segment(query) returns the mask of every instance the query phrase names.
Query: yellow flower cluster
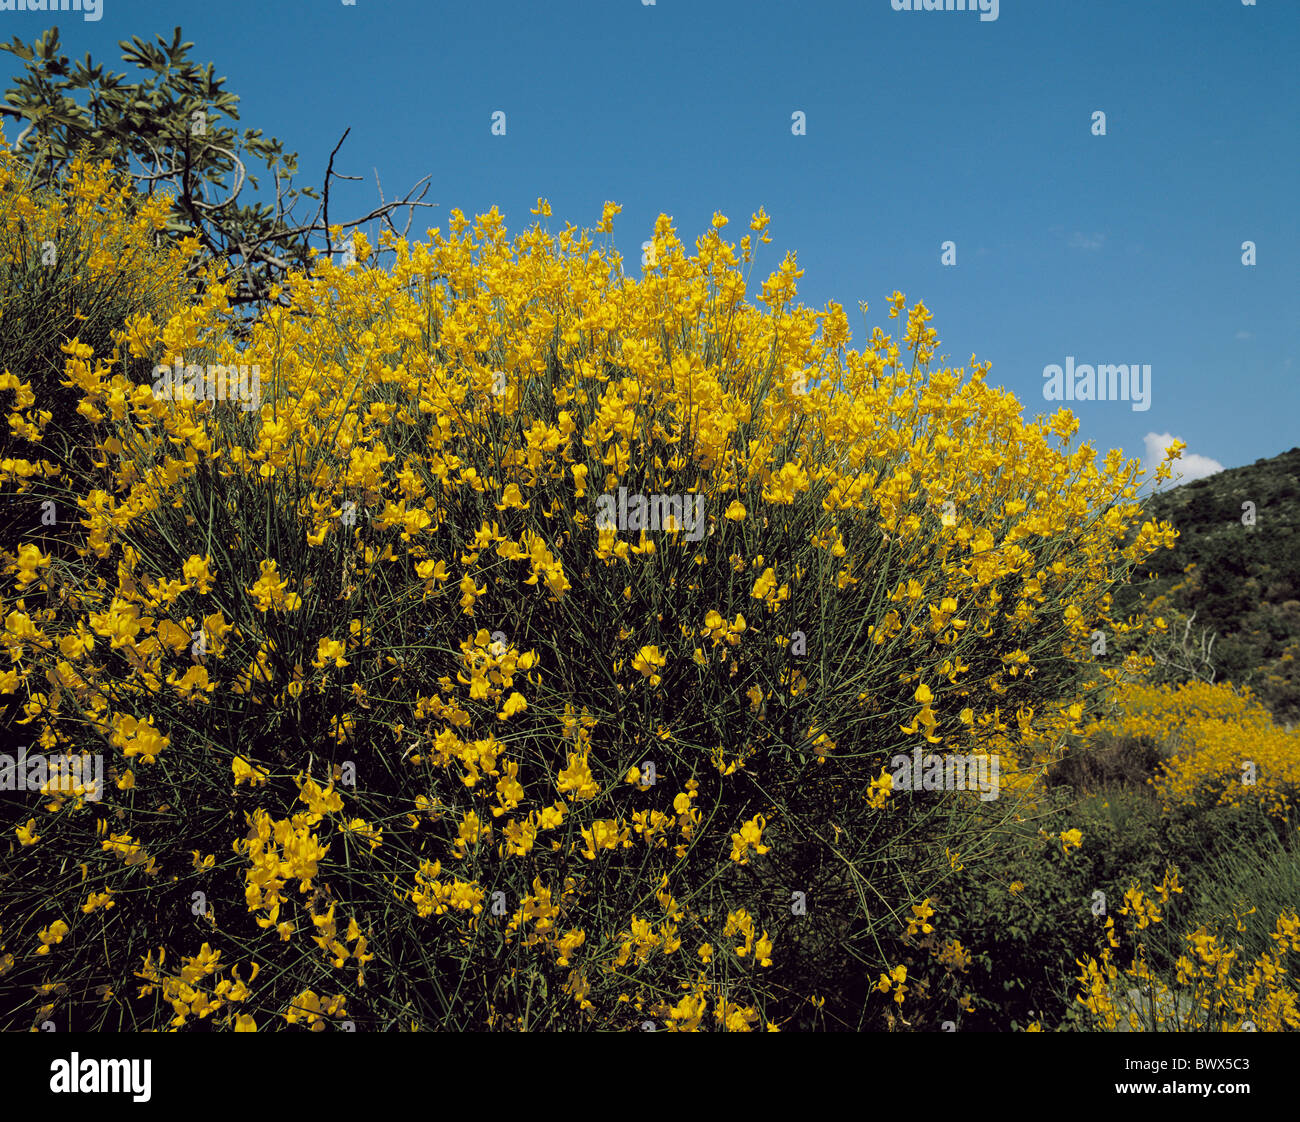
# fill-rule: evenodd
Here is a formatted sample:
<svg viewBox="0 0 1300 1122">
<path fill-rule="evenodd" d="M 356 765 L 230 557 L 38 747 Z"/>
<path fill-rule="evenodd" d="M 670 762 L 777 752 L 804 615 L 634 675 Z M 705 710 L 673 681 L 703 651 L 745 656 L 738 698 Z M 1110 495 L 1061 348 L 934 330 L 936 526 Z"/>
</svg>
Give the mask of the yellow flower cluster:
<svg viewBox="0 0 1300 1122">
<path fill-rule="evenodd" d="M 738 957 L 752 956 L 751 960 L 759 966 L 764 967 L 772 965 L 771 953 L 774 945 L 765 929 L 756 939 L 756 926 L 753 919 L 745 909 L 741 908 L 729 913 L 724 932 L 724 937 L 739 935 L 743 936 L 743 943 L 733 949 Z"/>
<path fill-rule="evenodd" d="M 306 1023 L 312 1032 L 323 1032 L 327 1023 L 326 1019 L 331 1017 L 341 1021 L 346 1017 L 346 999 L 341 995 L 324 998 L 319 997 L 313 990 L 307 989 L 297 996 L 283 1015 L 288 1024 Z"/>
<path fill-rule="evenodd" d="M 129 180 L 114 173 L 112 162 L 73 158 L 63 178 L 63 190 L 54 195 L 38 194 L 19 155 L 0 137 L 0 197 L 5 201 L 0 222 L 0 259 L 10 265 L 21 265 L 23 245 L 58 244 L 60 231 L 76 227 L 85 239 L 84 269 L 88 280 L 101 283 L 121 277 L 125 263 L 134 260 L 139 246 L 154 244 L 156 234 L 169 224 L 172 198 L 162 191 L 141 200 Z M 188 238 L 168 252 L 171 277 L 183 275 L 185 265 L 199 249 L 198 238 Z"/>
<path fill-rule="evenodd" d="M 1282 729 L 1248 688 L 1235 688 L 1231 684 L 1194 682 L 1180 685 L 1128 684 L 1115 689 L 1112 714 L 1085 727 L 1086 734 L 1139 738 L 1165 746 L 1169 756 L 1152 783 L 1168 809 L 1181 803 L 1202 807 L 1254 805 L 1282 823 L 1295 824 L 1300 818 L 1300 729 Z"/>
<path fill-rule="evenodd" d="M 424 918 L 433 915 L 441 915 L 452 909 L 477 915 L 482 912 L 482 904 L 485 894 L 483 890 L 475 884 L 454 877 L 449 883 L 438 880 L 442 872 L 441 861 L 424 861 L 415 875 L 415 888 L 408 897 L 415 905 L 417 914 Z"/>
<path fill-rule="evenodd" d="M 220 977 L 228 968 L 220 962 L 221 951 L 212 949 L 206 941 L 198 953 L 185 959 L 178 974 L 172 975 L 161 972 L 166 950 L 160 949 L 158 963 L 153 962 L 152 952 L 145 956 L 142 969 L 134 975 L 144 980 L 138 991 L 140 997 L 148 996 L 156 988 L 160 989 L 164 998 L 172 1007 L 174 1015 L 170 1023 L 171 1028 L 181 1028 L 192 1017 L 204 1020 L 227 1005 L 236 1005 L 251 998 L 250 984 L 258 977 L 260 966 L 252 962 L 247 982 L 240 978 L 238 966 L 230 967 L 228 976 Z M 236 1031 L 256 1031 L 255 1023 L 250 1014 L 235 1014 L 227 1019 Z M 210 978 L 212 982 L 207 990 L 200 984 Z"/>
<path fill-rule="evenodd" d="M 1075 960 L 1082 969 L 1076 979 L 1083 984 L 1075 1000 L 1086 1010 L 1093 1025 L 1107 1030 L 1146 1031 L 1283 1031 L 1300 1028 L 1300 1003 L 1283 961 L 1300 949 L 1300 918 L 1292 908 L 1281 911 L 1270 935 L 1274 948 L 1249 961 L 1242 956 L 1240 943 L 1202 925 L 1182 938 L 1185 950 L 1177 956 L 1173 979 L 1160 978 L 1149 966 L 1145 943 L 1138 941 L 1131 963 L 1122 973 L 1112 959 L 1112 947 L 1119 945 L 1108 921 L 1108 944 L 1098 956 Z M 1134 884 L 1127 892 L 1121 914 L 1128 917 L 1135 932 L 1154 927 L 1164 920 L 1155 901 Z M 1153 891 L 1163 904 L 1183 891 L 1172 868 Z M 1245 922 L 1234 914 L 1235 935 L 1246 930 Z"/>
<path fill-rule="evenodd" d="M 768 824 L 762 814 L 755 816 L 741 826 L 740 832 L 732 834 L 732 850 L 729 859 L 743 865 L 749 862 L 748 852 L 751 848 L 759 855 L 769 852 L 770 847 L 762 844 L 762 833 Z"/>
<path fill-rule="evenodd" d="M 245 874 L 245 900 L 250 912 L 265 911 L 265 916 L 257 916 L 257 924 L 263 928 L 276 926 L 282 939 L 288 940 L 292 932 L 292 923 L 280 920 L 281 905 L 286 902 L 284 888 L 289 880 L 298 879 L 304 892 L 310 889 L 321 859 L 325 857 L 329 847 L 321 845 L 310 829 L 316 814 L 296 814 L 286 820 L 275 820 L 264 810 L 260 808 L 245 817 L 249 826 L 249 836 L 231 843 L 235 853 L 247 856 L 250 866 Z"/>
</svg>

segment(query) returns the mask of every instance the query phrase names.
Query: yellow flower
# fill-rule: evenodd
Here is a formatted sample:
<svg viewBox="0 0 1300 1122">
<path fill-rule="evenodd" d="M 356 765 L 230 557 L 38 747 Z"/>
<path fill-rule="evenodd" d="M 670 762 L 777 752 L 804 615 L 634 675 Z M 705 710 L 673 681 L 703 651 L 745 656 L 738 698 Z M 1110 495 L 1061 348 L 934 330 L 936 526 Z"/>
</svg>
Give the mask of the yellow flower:
<svg viewBox="0 0 1300 1122">
<path fill-rule="evenodd" d="M 934 909 L 930 907 L 930 902 L 928 896 L 920 905 L 912 905 L 913 916 L 909 921 L 907 933 L 909 936 L 919 933 L 928 934 L 934 931 L 934 927 L 928 922 L 929 917 L 935 914 Z"/>
<path fill-rule="evenodd" d="M 70 930 L 68 925 L 63 920 L 56 920 L 53 924 L 37 933 L 42 945 L 35 951 L 36 955 L 45 955 L 49 953 L 50 946 L 59 944 Z"/>
<path fill-rule="evenodd" d="M 343 827 L 347 832 L 360 835 L 367 842 L 372 853 L 382 845 L 383 830 L 372 826 L 360 817 L 349 820 Z"/>
<path fill-rule="evenodd" d="M 589 860 L 594 860 L 601 849 L 616 849 L 621 843 L 625 848 L 631 845 L 629 831 L 625 828 L 620 830 L 616 820 L 594 820 L 590 829 L 584 827 L 579 831 L 586 844 L 581 853 Z"/>
<path fill-rule="evenodd" d="M 604 206 L 602 217 L 596 228 L 597 232 L 604 233 L 608 233 L 612 231 L 613 217 L 620 213 L 622 209 L 621 205 L 606 201 Z"/>
<path fill-rule="evenodd" d="M 24 588 L 29 584 L 38 579 L 38 570 L 43 567 L 48 566 L 52 558 L 47 554 L 42 554 L 37 546 L 32 544 L 24 544 L 19 547 L 16 566 L 17 574 L 16 583 L 20 588 Z"/>
<path fill-rule="evenodd" d="M 83 913 L 90 914 L 101 906 L 108 910 L 115 906 L 115 902 L 111 898 L 113 894 L 112 890 L 105 889 L 102 893 L 90 893 L 82 907 Z"/>
<path fill-rule="evenodd" d="M 243 782 L 248 782 L 251 787 L 266 784 L 269 778 L 268 773 L 263 770 L 252 765 L 241 756 L 236 755 L 232 760 L 232 771 L 236 788 Z"/>
<path fill-rule="evenodd" d="M 215 578 L 211 570 L 211 558 L 205 555 L 201 557 L 194 553 L 183 563 L 182 572 L 189 587 L 193 588 L 201 594 L 207 594 Z"/>
<path fill-rule="evenodd" d="M 594 780 L 585 754 L 569 753 L 568 766 L 559 774 L 558 791 L 572 799 L 585 800 L 599 794 L 600 788 Z"/>
<path fill-rule="evenodd" d="M 894 992 L 894 1001 L 901 1006 L 904 1000 L 904 996 L 907 991 L 906 985 L 907 969 L 905 965 L 899 965 L 891 970 L 889 974 L 882 973 L 875 988 L 882 993 L 889 993 L 893 988 Z"/>
<path fill-rule="evenodd" d="M 771 847 L 761 844 L 762 831 L 766 826 L 766 819 L 761 815 L 757 815 L 742 825 L 740 832 L 731 835 L 733 844 L 730 859 L 740 864 L 748 864 L 748 852 L 751 847 L 760 855 L 770 852 Z"/>
<path fill-rule="evenodd" d="M 893 774 L 883 768 L 878 778 L 872 780 L 869 786 L 867 798 L 868 804 L 875 809 L 882 809 L 887 806 L 892 795 L 893 787 Z"/>
<path fill-rule="evenodd" d="M 286 611 L 293 611 L 301 606 L 301 597 L 295 593 L 285 593 L 288 582 L 279 575 L 276 561 L 272 559 L 264 559 L 259 564 L 260 576 L 253 586 L 245 590 L 253 596 L 257 610 L 264 613 L 274 608 Z"/>
<path fill-rule="evenodd" d="M 305 803 L 310 810 L 306 820 L 308 825 L 316 825 L 324 814 L 342 812 L 343 804 L 341 796 L 335 791 L 332 778 L 327 788 L 323 789 L 310 777 L 304 778 L 300 772 L 295 778 L 295 782 L 299 787 L 299 800 Z"/>
<path fill-rule="evenodd" d="M 632 662 L 633 668 L 649 678 L 651 686 L 658 686 L 662 679 L 656 670 L 666 665 L 666 657 L 661 653 L 656 645 L 642 647 Z"/>
<path fill-rule="evenodd" d="M 737 962 L 764 967 L 774 955 L 769 937 L 746 912 L 729 913 L 730 935 L 687 909 L 701 886 L 683 884 L 652 920 L 621 919 L 611 954 L 638 965 L 696 942 L 703 981 L 609 981 L 594 864 L 643 867 L 614 851 L 645 842 L 648 866 L 684 859 L 705 830 L 714 858 L 744 863 L 768 850 L 765 817 L 717 816 L 716 787 L 761 784 L 785 814 L 798 760 L 772 761 L 770 746 L 796 738 L 878 818 L 906 811 L 888 772 L 836 747 L 848 725 L 810 727 L 827 667 L 792 632 L 826 646 L 808 606 L 842 607 L 883 569 L 893 574 L 847 661 L 880 673 L 859 683 L 862 720 L 900 721 L 919 742 L 984 753 L 1023 740 L 1031 751 L 1014 770 L 1030 785 L 1033 757 L 1094 711 L 1083 689 L 1030 706 L 1005 700 L 1048 670 L 1015 646 L 1039 618 L 1059 626 L 1065 656 L 1086 656 L 1091 628 L 1124 634 L 1106 599 L 1111 573 L 1172 542 L 1172 526 L 1130 524 L 1123 459 L 1074 455 L 1071 417 L 1025 423 L 984 367 L 929 369 L 938 345 L 924 305 L 889 298 L 906 330 L 870 334 L 852 351 L 843 308 L 791 311 L 802 271 L 789 253 L 750 301 L 746 268 L 771 223 L 758 211 L 739 249 L 723 241 L 721 211 L 690 250 L 659 215 L 650 270 L 630 269 L 608 243 L 618 204 L 599 214 L 605 237 L 544 230 L 551 205 L 538 198 L 534 228 L 511 239 L 497 210 L 472 220 L 458 211 L 422 245 L 380 238 L 392 266 L 313 269 L 287 283 L 249 341 L 248 355 L 274 356 L 274 389 L 253 416 L 224 404 L 170 400 L 123 375 L 111 355 L 71 338 L 59 352 L 93 440 L 94 480 L 73 483 L 57 523 L 85 529 L 85 556 L 47 557 L 44 536 L 11 546 L 0 634 L 0 696 L 48 751 L 73 742 L 82 724 L 109 737 L 124 832 L 175 816 L 177 774 L 167 737 L 210 744 L 213 720 L 233 704 L 251 734 L 303 712 L 325 732 L 314 759 L 276 772 L 387 761 L 408 780 L 390 815 L 364 796 L 302 783 L 298 803 L 271 809 L 270 757 L 246 735 L 230 754 L 233 784 L 210 808 L 235 843 L 246 906 L 268 939 L 326 941 L 282 950 L 351 972 L 373 957 L 361 932 L 397 894 L 427 920 L 425 938 L 451 947 L 504 938 L 521 1009 L 481 1012 L 488 1027 L 522 1027 L 524 973 L 593 948 L 589 972 L 571 971 L 563 1012 L 588 1025 L 622 998 L 660 1027 L 755 1029 L 766 992 L 734 977 Z M 82 283 L 116 278 L 157 310 L 126 317 L 124 342 L 137 362 L 239 361 L 245 343 L 227 332 L 232 287 L 212 282 L 191 300 L 183 258 L 154 244 L 168 222 L 166 200 L 116 198 L 108 172 L 85 164 L 67 197 L 35 195 L 14 153 L 0 143 L 0 240 L 23 257 L 69 228 L 88 234 Z M 1142 736 L 1174 730 L 1191 747 L 1159 781 L 1168 801 L 1244 800 L 1293 825 L 1300 806 L 1300 738 L 1253 715 L 1244 693 L 1123 687 L 1116 723 Z M 577 679 L 571 664 L 555 680 L 487 629 L 514 629 L 521 644 L 540 618 L 578 620 L 567 664 L 606 631 L 613 669 L 589 704 L 626 722 L 572 725 L 548 745 L 536 726 Z M 34 386 L 0 369 L 0 403 L 13 439 L 0 457 L 0 488 L 42 495 L 62 468 L 37 457 L 50 422 Z M 327 858 L 390 850 L 409 822 L 419 872 L 359 896 Z M 181 1027 L 236 999 L 228 973 L 167 988 L 161 972 L 151 982 Z M 500 915 L 501 864 L 548 865 L 563 883 Z M 1283 925 L 1271 961 L 1234 973 L 1226 1009 L 1264 993 L 1300 931 Z M 593 525 L 597 498 L 636 488 L 659 495 L 632 517 L 641 537 Z M 929 901 L 903 910 L 904 925 L 957 975 L 965 953 L 940 941 Z M 731 723 L 704 733 L 690 705 L 721 688 L 738 704 Z M 308 537 L 286 547 L 250 514 L 279 503 Z M 158 872 L 141 841 L 121 832 L 106 842 L 108 861 Z M 461 612 L 486 626 L 458 666 L 442 665 Z M 1187 942 L 1185 962 L 1213 974 L 1235 943 Z M 1139 927 L 1178 892 L 1169 882 L 1129 905 Z M 329 996 L 305 990 L 296 1023 L 321 1031 Z M 116 898 L 92 892 L 89 871 L 69 904 L 105 916 Z M 709 503 L 699 542 L 667 525 L 689 520 L 688 494 Z M 701 745 L 719 774 L 678 794 Z M 340 884 L 338 932 L 296 919 L 330 908 Z M 620 772 L 637 784 L 654 756 L 661 783 L 632 793 L 617 786 Z M 259 999 L 256 1017 L 279 1019 L 293 990 Z M 401 1009 L 413 979 L 383 977 L 382 991 Z M 12 819 L 21 847 L 35 847 L 39 819 Z M 146 540 L 184 543 L 170 559 L 132 547 Z M 310 601 L 314 624 L 285 628 L 283 615 Z M 1258 782 L 1239 783 L 1242 742 L 1249 745 Z M 680 709 L 638 705 L 669 684 Z M 1261 1027 L 1287 1020 L 1277 1005 L 1249 1011 Z M 921 978 L 885 974 L 893 1001 Z M 916 698 L 895 713 L 886 677 Z M 334 227 L 364 262 L 371 245 Z M 653 885 L 622 902 L 652 908 Z M 530 1007 L 557 1010 L 555 984 Z M 255 1028 L 225 1008 L 221 1027 Z M 1081 849 L 1082 833 L 1064 831 L 1058 845 Z M 753 596 L 756 627 L 736 612 Z M 70 318 L 91 305 L 74 291 Z M 222 611 L 196 610 L 218 592 Z"/>
<path fill-rule="evenodd" d="M 169 738 L 163 735 L 154 728 L 152 716 L 141 722 L 131 715 L 117 714 L 113 722 L 114 730 L 110 738 L 111 744 L 122 749 L 124 755 L 129 758 L 138 755 L 144 763 L 155 764 L 157 755 L 169 745 Z"/>
<path fill-rule="evenodd" d="M 513 691 L 507 699 L 498 715 L 499 720 L 505 720 L 514 715 L 527 709 L 526 699 L 517 691 Z"/>
<path fill-rule="evenodd" d="M 312 665 L 318 669 L 323 668 L 327 662 L 332 660 L 335 668 L 344 668 L 350 665 L 349 661 L 343 658 L 345 647 L 341 641 L 323 637 L 318 640 L 317 653 Z"/>
</svg>

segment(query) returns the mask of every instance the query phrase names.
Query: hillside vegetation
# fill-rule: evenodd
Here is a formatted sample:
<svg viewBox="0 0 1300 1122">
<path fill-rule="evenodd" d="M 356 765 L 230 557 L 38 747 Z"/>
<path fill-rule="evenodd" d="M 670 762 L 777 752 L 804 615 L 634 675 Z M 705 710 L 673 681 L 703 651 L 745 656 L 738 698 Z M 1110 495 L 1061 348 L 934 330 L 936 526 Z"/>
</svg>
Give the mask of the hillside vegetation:
<svg viewBox="0 0 1300 1122">
<path fill-rule="evenodd" d="M 1146 507 L 1150 517 L 1171 523 L 1180 534 L 1174 549 L 1153 554 L 1135 572 L 1133 585 L 1116 596 L 1122 614 L 1140 604 L 1169 623 L 1174 664 L 1169 670 L 1169 681 L 1192 676 L 1248 686 L 1279 721 L 1292 726 L 1300 717 L 1300 494 L 1300 447 L 1286 453 L 1155 493 Z"/>
</svg>

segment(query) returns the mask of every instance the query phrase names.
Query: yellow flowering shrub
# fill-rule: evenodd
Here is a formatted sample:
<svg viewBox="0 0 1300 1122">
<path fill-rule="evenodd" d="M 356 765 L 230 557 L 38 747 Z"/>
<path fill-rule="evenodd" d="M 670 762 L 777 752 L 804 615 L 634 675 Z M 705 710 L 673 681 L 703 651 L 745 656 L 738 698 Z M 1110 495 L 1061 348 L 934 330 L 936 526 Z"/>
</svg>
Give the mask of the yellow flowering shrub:
<svg viewBox="0 0 1300 1122">
<path fill-rule="evenodd" d="M 64 383 L 65 367 L 61 347 L 73 338 L 101 348 L 93 380 L 114 363 L 112 336 L 132 314 L 171 316 L 191 293 L 190 268 L 199 243 L 192 237 L 161 247 L 156 234 L 168 224 L 171 200 L 167 194 L 138 195 L 129 182 L 115 175 L 109 162 L 74 158 L 57 190 L 38 187 L 26 162 L 11 149 L 0 130 L 0 381 L 8 422 L 3 458 L 15 476 L 14 493 L 44 498 L 39 481 L 71 467 L 84 471 L 89 462 L 89 426 L 105 415 L 81 401 L 81 385 Z M 112 395 L 103 403 L 114 418 L 122 418 L 125 400 Z M 0 544 L 10 549 L 7 536 Z"/>
<path fill-rule="evenodd" d="M 1113 692 L 1113 713 L 1084 727 L 1084 736 L 1143 737 L 1163 747 L 1167 756 L 1151 781 L 1168 812 L 1174 807 L 1257 806 L 1286 830 L 1300 820 L 1300 729 L 1283 730 L 1247 687 L 1193 682 L 1175 686 L 1138 683 L 1124 683 Z"/>
<path fill-rule="evenodd" d="M 1072 416 L 1026 422 L 1014 397 L 985 383 L 988 368 L 931 370 L 938 343 L 924 306 L 890 298 L 898 339 L 876 327 L 862 350 L 851 350 L 845 310 L 795 305 L 796 261 L 788 255 L 749 303 L 746 275 L 769 223 L 760 211 L 738 247 L 723 241 L 721 215 L 689 256 L 665 215 L 656 222 L 651 261 L 637 278 L 590 231 L 531 229 L 510 240 L 496 210 L 471 222 L 458 211 L 423 244 L 354 241 L 355 264 L 321 260 L 239 337 L 223 288 L 212 280 L 175 316 L 132 315 L 116 339 L 153 377 L 135 380 L 80 342 L 65 343 L 66 372 L 97 435 L 98 475 L 61 484 L 76 552 L 55 570 L 29 549 L 2 558 L 0 699 L 38 751 L 96 747 L 106 756 L 104 796 L 12 816 L 4 930 L 13 986 L 76 976 L 110 986 L 112 1000 L 86 1007 L 62 996 L 77 1023 L 180 1028 L 206 1018 L 229 1030 L 333 1027 L 771 1029 L 794 1024 L 892 1024 L 918 1001 L 967 1001 L 957 982 L 968 952 L 935 931 L 927 886 L 980 857 L 990 826 L 973 789 L 911 796 L 890 782 L 894 755 L 918 750 L 1002 758 L 1003 798 L 1022 801 L 1094 695 L 1089 635 L 1131 626 L 1109 616 L 1111 588 L 1174 531 L 1142 521 L 1133 462 L 1071 446 Z M 890 983 L 820 996 L 838 966 L 817 941 L 829 938 Z M 246 398 L 203 393 L 207 367 L 251 369 Z M 114 909 L 80 910 L 86 881 L 116 894 Z M 33 952 L 37 931 L 71 913 L 66 936 Z M 22 489 L 31 465 L 5 459 L 0 487 Z M 905 835 L 926 852 L 921 874 L 891 847 Z M 246 981 L 213 965 L 221 954 L 262 968 Z M 594 234 L 609 236 L 618 207 L 609 203 Z"/>
<path fill-rule="evenodd" d="M 1109 712 L 1088 723 L 1084 728 L 1085 735 L 1144 737 L 1155 742 L 1166 742 L 1175 747 L 1189 742 L 1191 727 L 1208 720 L 1232 722 L 1243 725 L 1258 726 L 1266 712 L 1253 698 L 1248 688 L 1236 689 L 1224 683 L 1213 684 L 1197 681 L 1174 685 L 1139 682 L 1125 682 L 1113 691 Z"/>
<path fill-rule="evenodd" d="M 1280 1031 L 1300 1029 L 1300 998 L 1293 979 L 1300 962 L 1300 917 L 1293 908 L 1281 911 L 1269 936 L 1273 947 L 1252 959 L 1243 955 L 1236 936 L 1247 929 L 1244 917 L 1238 915 L 1217 925 L 1218 931 L 1205 924 L 1182 936 L 1173 969 L 1167 973 L 1152 967 L 1153 949 L 1147 945 L 1166 919 L 1160 908 L 1181 892 L 1176 869 L 1170 869 L 1151 897 L 1135 884 L 1126 892 L 1122 929 L 1135 939 L 1130 964 L 1121 971 L 1112 954 L 1120 945 L 1118 925 L 1107 921 L 1107 942 L 1098 955 L 1078 960 L 1080 989 L 1075 999 L 1084 1011 L 1086 1027 L 1111 1031 Z"/>
</svg>

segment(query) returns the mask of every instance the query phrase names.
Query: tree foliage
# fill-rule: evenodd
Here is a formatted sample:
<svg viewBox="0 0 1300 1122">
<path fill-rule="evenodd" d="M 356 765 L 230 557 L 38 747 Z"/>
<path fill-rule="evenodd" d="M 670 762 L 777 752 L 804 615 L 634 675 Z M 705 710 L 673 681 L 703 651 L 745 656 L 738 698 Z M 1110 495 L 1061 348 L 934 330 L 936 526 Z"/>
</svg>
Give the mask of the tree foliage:
<svg viewBox="0 0 1300 1122">
<path fill-rule="evenodd" d="M 414 207 L 434 205 L 422 202 L 428 183 L 418 184 L 400 200 L 383 202 L 368 214 L 343 222 L 329 221 L 330 181 L 347 177 L 333 171 L 334 148 L 321 191 L 292 185 L 298 171 L 297 156 L 258 129 L 236 130 L 229 122 L 239 122 L 238 97 L 225 88 L 225 79 L 188 58 L 193 42 L 182 42 L 179 26 L 169 42 L 160 34 L 155 45 L 137 38 L 119 41 L 123 60 L 148 75 L 134 84 L 87 57 L 74 65 L 60 51 L 58 28 L 51 28 L 31 45 L 17 39 L 0 47 L 28 64 L 0 105 L 0 114 L 23 124 L 13 148 L 31 162 L 41 183 L 54 185 L 80 151 L 112 162 L 116 169 L 130 175 L 143 196 L 168 187 L 174 194 L 171 218 L 160 236 L 175 239 L 196 235 L 206 257 L 225 260 L 232 306 L 264 306 L 288 270 L 310 271 L 310 236 L 318 234 L 331 254 L 337 232 L 379 219 L 395 230 L 391 216 L 405 206 L 408 228 Z M 315 213 L 304 222 L 293 216 L 302 199 L 317 201 Z M 259 167 L 273 189 L 274 199 L 247 197 L 260 190 Z"/>
</svg>

